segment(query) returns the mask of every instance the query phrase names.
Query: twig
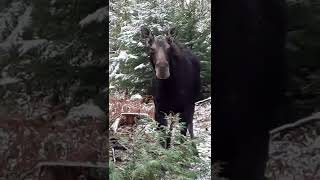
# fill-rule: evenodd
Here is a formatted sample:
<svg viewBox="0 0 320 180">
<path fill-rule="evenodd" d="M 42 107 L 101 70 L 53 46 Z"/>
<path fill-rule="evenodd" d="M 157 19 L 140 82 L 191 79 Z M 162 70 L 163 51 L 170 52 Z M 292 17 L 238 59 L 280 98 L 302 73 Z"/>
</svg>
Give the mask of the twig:
<svg viewBox="0 0 320 180">
<path fill-rule="evenodd" d="M 114 162 L 116 162 L 115 153 L 115 151 L 113 147 L 112 146 L 112 150 L 113 158 Z"/>
<path fill-rule="evenodd" d="M 38 163 L 37 167 L 48 166 L 66 166 L 73 167 L 71 166 L 82 167 L 99 168 L 107 168 L 107 167 L 106 163 L 100 162 L 93 163 L 91 162 L 83 162 L 67 161 L 60 161 L 56 162 L 42 162 Z"/>
<path fill-rule="evenodd" d="M 201 100 L 195 103 L 197 105 L 198 105 L 207 101 L 211 101 L 211 97 L 208 97 L 208 98 Z"/>
<path fill-rule="evenodd" d="M 112 128 L 114 132 L 117 132 L 118 127 L 121 120 L 121 118 L 117 118 L 111 126 L 111 130 Z"/>
<path fill-rule="evenodd" d="M 286 124 L 284 125 L 276 128 L 270 131 L 270 134 L 274 134 L 284 130 L 289 129 L 295 128 L 304 124 L 309 123 L 315 121 L 319 121 L 320 119 L 320 112 L 317 112 L 310 116 L 296 121 L 297 122 Z"/>
</svg>

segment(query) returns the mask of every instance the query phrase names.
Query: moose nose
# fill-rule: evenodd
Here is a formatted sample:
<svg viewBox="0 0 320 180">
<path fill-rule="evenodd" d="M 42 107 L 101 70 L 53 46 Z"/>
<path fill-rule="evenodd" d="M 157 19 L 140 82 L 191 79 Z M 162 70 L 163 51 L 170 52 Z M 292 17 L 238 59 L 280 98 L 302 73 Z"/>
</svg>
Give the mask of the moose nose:
<svg viewBox="0 0 320 180">
<path fill-rule="evenodd" d="M 168 68 L 169 64 L 168 66 L 168 63 L 157 63 L 156 66 L 161 69 Z"/>
</svg>

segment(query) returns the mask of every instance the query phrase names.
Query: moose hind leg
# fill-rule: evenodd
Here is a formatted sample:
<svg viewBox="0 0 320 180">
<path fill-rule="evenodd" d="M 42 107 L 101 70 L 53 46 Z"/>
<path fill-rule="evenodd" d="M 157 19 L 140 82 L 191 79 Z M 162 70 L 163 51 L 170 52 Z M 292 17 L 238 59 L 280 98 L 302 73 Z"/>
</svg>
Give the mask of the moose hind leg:
<svg viewBox="0 0 320 180">
<path fill-rule="evenodd" d="M 187 127 L 191 138 L 192 140 L 194 138 L 193 127 L 193 121 L 192 121 L 190 122 L 189 123 Z"/>
<path fill-rule="evenodd" d="M 188 130 L 191 137 L 192 138 L 194 137 L 193 130 L 193 122 L 194 106 L 195 108 L 194 104 L 193 104 L 186 106 L 182 115 L 182 117 L 181 121 L 186 123 L 185 129 L 184 127 L 181 131 L 182 134 L 186 135 L 187 130 Z"/>
</svg>

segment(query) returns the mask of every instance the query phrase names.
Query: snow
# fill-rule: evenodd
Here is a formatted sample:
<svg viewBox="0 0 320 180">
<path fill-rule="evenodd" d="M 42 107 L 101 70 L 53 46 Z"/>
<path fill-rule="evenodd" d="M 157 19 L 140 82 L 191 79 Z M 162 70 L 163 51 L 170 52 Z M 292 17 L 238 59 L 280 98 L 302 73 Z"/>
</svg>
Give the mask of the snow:
<svg viewBox="0 0 320 180">
<path fill-rule="evenodd" d="M 119 56 L 115 56 L 108 58 L 110 59 L 109 68 L 109 77 L 110 79 L 114 78 L 117 79 L 117 77 L 122 76 L 117 73 L 119 73 L 120 65 L 122 62 L 126 62 L 129 59 L 137 59 L 138 57 L 134 55 L 130 54 L 126 54 L 128 53 L 124 50 L 123 50 L 117 55 Z"/>
<path fill-rule="evenodd" d="M 50 3 L 50 5 L 54 5 L 56 2 L 56 0 L 51 0 Z"/>
<path fill-rule="evenodd" d="M 46 59 L 53 58 L 57 56 L 65 54 L 65 51 L 67 51 L 69 47 L 73 45 L 73 42 L 67 42 L 69 43 L 64 42 L 60 43 L 59 41 L 59 43 L 51 41 L 49 41 L 45 44 L 47 45 L 44 51 L 41 55 L 41 58 Z"/>
<path fill-rule="evenodd" d="M 5 34 L 9 32 L 7 31 L 12 31 L 14 28 L 15 24 L 15 20 L 16 16 L 20 16 L 18 15 L 25 10 L 25 5 L 23 2 L 19 1 L 15 2 L 12 2 L 7 9 L 1 12 L 0 15 L 0 27 L 3 27 L 1 28 L 0 29 L 0 41 L 3 41 L 5 37 Z"/>
<path fill-rule="evenodd" d="M 200 157 L 204 163 L 195 164 L 192 170 L 196 170 L 203 169 L 204 166 L 208 167 L 209 170 L 211 166 L 211 97 L 202 101 L 198 102 L 195 109 L 194 120 L 194 132 L 196 140 L 196 144 Z M 109 119 L 111 119 L 110 123 L 115 122 L 111 120 L 115 120 L 119 117 L 118 114 L 130 112 L 131 113 L 147 113 L 149 117 L 153 117 L 154 113 L 154 105 L 153 103 L 141 105 L 139 100 L 135 101 L 133 99 L 134 96 L 141 98 L 140 94 L 131 95 L 131 99 L 126 101 L 119 97 L 117 97 L 117 101 L 114 97 L 109 103 L 110 109 Z M 145 134 L 146 133 L 155 131 L 154 126 L 151 125 L 156 121 L 152 121 L 152 123 L 142 123 L 135 127 L 129 126 L 122 126 L 118 128 L 117 132 L 119 137 L 125 134 L 125 136 L 131 136 L 130 133 L 141 133 L 143 130 Z M 211 174 L 210 170 L 204 173 L 199 174 L 198 180 L 211 180 Z M 174 125 L 172 134 L 181 133 L 177 128 L 178 126 Z M 120 158 L 126 158 L 125 155 Z M 128 143 L 127 147 L 130 146 Z M 118 105 L 117 103 L 122 104 Z M 174 142 L 174 140 L 171 141 Z"/>
<path fill-rule="evenodd" d="M 32 49 L 36 48 L 43 45 L 47 43 L 48 41 L 44 39 L 39 39 L 37 40 L 25 40 L 20 43 L 22 44 L 21 47 L 19 49 L 19 54 L 20 56 L 26 53 Z"/>
<path fill-rule="evenodd" d="M 109 65 L 109 72 L 110 82 L 117 79 L 126 81 L 131 73 L 122 75 L 123 72 L 120 72 L 120 68 L 127 63 L 137 60 L 138 62 L 141 61 L 139 57 L 145 57 L 149 56 L 145 53 L 138 53 L 132 52 L 133 47 L 143 47 L 144 45 L 140 40 L 135 39 L 137 34 L 139 34 L 141 26 L 146 24 L 150 19 L 151 16 L 158 20 L 162 21 L 168 16 L 166 8 L 159 2 L 155 2 L 161 6 L 152 8 L 153 4 L 149 2 L 140 2 L 133 0 L 132 1 L 122 2 L 116 2 L 110 3 L 110 11 L 109 15 L 110 17 L 109 26 L 111 27 L 109 32 L 111 37 L 109 41 L 110 46 L 116 46 L 109 49 L 110 58 Z M 150 24 L 150 28 L 156 27 L 161 30 L 163 27 L 159 24 Z M 141 62 L 140 65 L 133 69 L 137 70 L 144 68 L 143 62 Z M 123 16 L 125 11 L 129 17 L 129 19 Z M 111 54 L 110 50 L 114 50 L 115 54 Z M 117 27 L 121 26 L 120 33 Z M 141 81 L 136 79 L 134 81 L 136 82 Z M 124 79 L 119 79 L 119 77 L 123 78 Z M 169 24 L 168 22 L 163 24 Z M 115 28 L 113 31 L 113 27 Z"/>
<path fill-rule="evenodd" d="M 209 166 L 211 166 L 211 97 L 208 98 L 197 102 L 195 107 L 194 122 L 194 133 L 195 137 L 199 142 L 198 146 L 197 144 L 197 150 L 198 148 L 200 158 Z M 207 172 L 206 177 L 199 177 L 198 180 L 211 179 L 211 171 Z"/>
<path fill-rule="evenodd" d="M 135 100 L 142 99 L 142 96 L 138 94 L 134 94 L 136 95 L 132 95 L 130 98 L 130 100 Z"/>
<path fill-rule="evenodd" d="M 111 78 L 115 77 L 115 76 L 118 71 L 120 66 L 119 62 L 115 62 L 117 61 L 113 62 L 109 68 L 110 69 L 109 73 L 110 71 L 109 78 Z"/>
<path fill-rule="evenodd" d="M 138 45 L 137 43 L 138 47 L 144 47 L 143 43 L 139 42 L 138 41 Z"/>
<path fill-rule="evenodd" d="M 0 87 L 2 85 L 13 84 L 19 82 L 20 80 L 16 78 L 10 77 L 3 77 L 5 78 L 1 78 L 0 81 Z"/>
<path fill-rule="evenodd" d="M 125 74 L 124 74 L 118 73 L 120 74 L 117 74 L 113 77 L 116 79 L 124 78 L 125 76 Z"/>
<path fill-rule="evenodd" d="M 18 41 L 21 40 L 21 35 L 26 27 L 30 26 L 31 22 L 31 17 L 32 7 L 30 6 L 28 7 L 27 7 L 23 15 L 21 15 L 18 19 L 18 24 L 8 37 L 4 43 L 2 45 L 6 47 L 10 47 L 12 45 L 10 44 L 14 44 Z"/>
<path fill-rule="evenodd" d="M 86 103 L 76 107 L 71 108 L 68 114 L 66 119 L 69 120 L 79 120 L 82 118 L 92 118 L 97 119 L 95 118 L 101 119 L 105 119 L 105 112 L 102 110 L 90 100 Z"/>
<path fill-rule="evenodd" d="M 143 64 L 140 64 L 133 69 L 135 70 L 142 69 L 146 67 L 146 65 L 142 63 Z"/>
<path fill-rule="evenodd" d="M 138 59 L 138 56 L 134 56 L 136 55 L 129 54 L 128 57 L 128 59 Z"/>
<path fill-rule="evenodd" d="M 312 114 L 312 115 L 296 121 L 294 123 L 286 124 L 282 126 L 276 128 L 270 131 L 271 134 L 273 134 L 282 130 L 285 129 L 296 127 L 306 122 L 310 122 L 308 121 L 315 119 L 320 119 L 320 112 L 319 112 Z"/>
<path fill-rule="evenodd" d="M 127 55 L 126 51 L 122 51 L 118 54 L 120 55 L 115 59 L 122 60 L 127 60 L 128 58 L 128 53 Z"/>
<path fill-rule="evenodd" d="M 89 24 L 93 22 L 97 22 L 99 23 L 106 19 L 108 15 L 108 11 L 107 7 L 102 7 L 104 8 L 101 8 L 95 11 L 94 13 L 90 14 L 80 21 L 79 23 L 81 27 L 85 27 L 84 26 Z"/>
<path fill-rule="evenodd" d="M 319 140 L 320 142 L 319 133 L 319 125 L 320 113 L 318 112 L 308 117 L 299 120 L 294 123 L 285 125 L 275 129 L 271 133 L 272 137 L 270 142 L 269 159 L 266 174 L 268 178 L 275 179 L 320 179 L 320 171 L 318 171 L 320 163 L 319 148 Z"/>
</svg>

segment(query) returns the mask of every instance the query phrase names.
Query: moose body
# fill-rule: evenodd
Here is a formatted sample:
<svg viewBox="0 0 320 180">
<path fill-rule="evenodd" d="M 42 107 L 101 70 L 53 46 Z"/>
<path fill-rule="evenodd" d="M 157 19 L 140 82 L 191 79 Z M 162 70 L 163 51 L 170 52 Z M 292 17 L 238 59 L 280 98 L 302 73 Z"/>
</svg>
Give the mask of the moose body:
<svg viewBox="0 0 320 180">
<path fill-rule="evenodd" d="M 150 49 L 150 61 L 155 73 L 153 80 L 153 92 L 155 108 L 155 118 L 159 125 L 160 126 L 168 126 L 166 118 L 165 120 L 165 115 L 171 113 L 179 113 L 181 121 L 187 125 L 180 132 L 186 136 L 187 128 L 192 139 L 193 137 L 193 118 L 195 103 L 200 92 L 200 63 L 197 57 L 188 49 L 179 47 L 173 40 L 172 34 L 173 30 L 168 32 L 167 36 L 154 37 L 148 29 L 142 27 L 142 33 L 147 40 L 147 44 Z"/>
</svg>

